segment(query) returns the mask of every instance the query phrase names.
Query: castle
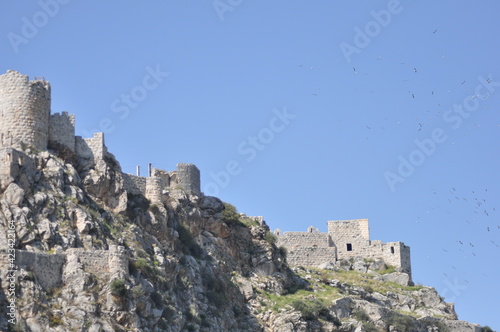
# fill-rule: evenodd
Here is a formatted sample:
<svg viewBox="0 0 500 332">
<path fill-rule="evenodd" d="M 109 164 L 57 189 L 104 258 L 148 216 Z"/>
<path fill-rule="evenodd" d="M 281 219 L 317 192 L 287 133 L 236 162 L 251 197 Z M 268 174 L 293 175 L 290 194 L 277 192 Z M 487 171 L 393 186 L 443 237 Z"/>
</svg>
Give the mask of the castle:
<svg viewBox="0 0 500 332">
<path fill-rule="evenodd" d="M 62 151 L 75 157 L 81 165 L 92 165 L 106 157 L 107 149 L 105 145 L 103 133 L 95 133 L 92 138 L 84 138 L 75 135 L 75 117 L 66 112 L 51 114 L 51 88 L 49 83 L 42 78 L 30 81 L 28 77 L 10 69 L 6 74 L 0 76 L 0 160 L 3 165 L 0 170 L 0 189 L 6 186 L 9 178 L 13 178 L 20 164 L 30 158 L 23 152 L 29 149 L 43 151 L 48 149 Z M 153 202 L 161 201 L 161 193 L 167 188 L 181 188 L 189 192 L 200 193 L 200 173 L 197 167 L 191 164 L 179 163 L 176 171 L 168 172 L 153 168 L 149 177 L 142 177 L 122 173 L 126 190 L 133 194 L 142 194 Z"/>
<path fill-rule="evenodd" d="M 15 71 L 9 71 L 0 78 L 0 193 L 15 179 L 20 167 L 36 167 L 26 152 L 54 150 L 73 156 L 81 168 L 90 167 L 108 156 L 103 133 L 97 133 L 91 138 L 83 138 L 75 135 L 75 117 L 66 112 L 51 114 L 51 91 L 50 84 L 42 78 L 30 81 L 28 77 Z M 275 231 L 279 245 L 288 249 L 288 262 L 292 265 L 314 266 L 360 256 L 369 259 L 381 259 L 411 276 L 410 248 L 401 242 L 384 243 L 377 240 L 370 240 L 368 219 L 342 221 L 328 221 L 328 233 L 320 233 L 311 226 L 307 232 L 286 232 L 282 234 L 280 230 Z M 195 165 L 179 163 L 176 171 L 167 171 L 152 168 L 148 177 L 121 173 L 125 190 L 128 194 L 143 195 L 154 204 L 162 202 L 162 195 L 169 189 L 179 188 L 199 196 L 203 195 L 200 190 L 200 172 Z"/>
<path fill-rule="evenodd" d="M 325 263 L 334 262 L 341 259 L 348 259 L 358 257 L 362 257 L 366 259 L 381 259 L 388 264 L 394 266 L 401 272 L 407 273 L 411 276 L 411 271 L 410 248 L 402 242 L 394 242 L 384 243 L 379 240 L 370 240 L 368 219 L 359 219 L 355 220 L 342 220 L 328 221 L 328 232 L 323 234 L 310 225 L 307 232 L 287 232 L 283 233 L 278 229 L 274 232 L 278 239 L 277 244 L 286 248 L 288 252 L 287 259 L 289 264 L 297 266 L 318 266 Z"/>
</svg>

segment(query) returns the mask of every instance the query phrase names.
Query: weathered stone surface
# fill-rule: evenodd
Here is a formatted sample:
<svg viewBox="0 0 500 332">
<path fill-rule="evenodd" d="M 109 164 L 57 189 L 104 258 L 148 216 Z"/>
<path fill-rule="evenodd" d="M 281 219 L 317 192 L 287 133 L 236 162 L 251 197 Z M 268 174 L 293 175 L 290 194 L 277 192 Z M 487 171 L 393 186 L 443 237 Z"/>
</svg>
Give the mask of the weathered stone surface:
<svg viewBox="0 0 500 332">
<path fill-rule="evenodd" d="M 311 226 L 307 232 L 288 232 L 274 231 L 278 239 L 278 245 L 286 247 L 290 255 L 288 261 L 291 266 L 307 266 L 316 267 L 329 262 L 335 262 L 339 260 L 354 259 L 353 269 L 360 272 L 365 272 L 369 270 L 379 270 L 386 264 L 394 266 L 401 272 L 407 273 L 411 277 L 411 269 L 410 248 L 401 242 L 394 242 L 384 243 L 378 240 L 370 240 L 368 223 L 367 219 L 352 220 L 328 221 L 328 233 L 321 233 Z M 362 258 L 373 261 L 371 269 L 368 262 L 362 262 L 357 258 Z"/>
<path fill-rule="evenodd" d="M 24 199 L 24 191 L 20 186 L 15 183 L 11 183 L 4 192 L 2 200 L 6 205 L 11 206 L 20 206 L 22 202 Z"/>
<path fill-rule="evenodd" d="M 394 282 L 404 286 L 409 286 L 411 283 L 410 277 L 408 274 L 399 272 L 393 272 L 395 273 L 385 274 L 380 276 L 379 278 L 380 280 Z"/>
<path fill-rule="evenodd" d="M 8 271 L 11 267 L 5 247 L 14 246 L 18 273 L 15 278 L 20 330 L 33 331 L 217 331 L 325 331 L 360 332 L 369 328 L 364 320 L 368 319 L 380 330 L 397 332 L 397 327 L 390 324 L 391 317 L 403 318 L 412 332 L 438 331 L 442 323 L 454 331 L 481 331 L 478 325 L 457 321 L 453 305 L 445 302 L 434 289 L 427 287 L 414 290 L 392 284 L 380 285 L 386 279 L 406 286 L 410 283 L 409 248 L 400 242 L 386 243 L 369 240 L 368 220 L 330 221 L 328 233 L 321 233 L 312 226 L 307 232 L 286 233 L 276 232 L 279 240 L 276 246 L 263 217 L 248 217 L 241 222 L 226 222 L 220 217 L 225 204 L 216 197 L 205 196 L 200 192 L 199 171 L 193 164 L 179 164 L 176 171 L 152 170 L 148 177 L 124 175 L 117 160 L 107 150 L 102 132 L 88 138 L 74 137 L 74 117 L 66 113 L 50 115 L 50 86 L 44 80 L 32 81 L 16 72 L 0 76 L 0 108 L 4 116 L 0 126 L 0 253 L 0 271 Z M 287 260 L 306 266 L 320 264 L 326 271 L 299 269 L 303 279 L 287 265 Z M 0 302 L 6 302 L 10 282 L 4 273 L 1 279 Z M 9 330 L 5 306 L 0 309 L 0 330 Z M 379 274 L 388 264 L 408 273 Z M 276 307 L 279 296 L 289 296 L 281 307 Z M 280 244 L 288 248 L 288 259 Z"/>
<path fill-rule="evenodd" d="M 214 215 L 215 213 L 219 213 L 223 211 L 224 209 L 224 205 L 222 201 L 219 198 L 211 196 L 203 196 L 200 200 L 199 205 L 200 209 L 207 212 L 210 215 Z"/>
</svg>

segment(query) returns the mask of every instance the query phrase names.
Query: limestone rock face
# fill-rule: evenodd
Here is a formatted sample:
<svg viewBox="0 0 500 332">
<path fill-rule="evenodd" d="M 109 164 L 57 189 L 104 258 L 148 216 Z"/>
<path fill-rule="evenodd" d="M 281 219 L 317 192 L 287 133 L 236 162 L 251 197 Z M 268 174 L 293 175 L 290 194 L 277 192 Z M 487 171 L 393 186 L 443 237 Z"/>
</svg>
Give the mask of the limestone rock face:
<svg viewBox="0 0 500 332">
<path fill-rule="evenodd" d="M 83 182 L 85 190 L 88 194 L 97 200 L 101 201 L 114 212 L 116 213 L 125 212 L 127 205 L 127 194 L 125 190 L 122 176 L 118 164 L 108 163 L 103 160 L 99 160 L 93 169 L 89 170 L 85 175 Z"/>
<path fill-rule="evenodd" d="M 454 331 L 480 331 L 479 326 L 458 320 L 452 304 L 445 303 L 433 288 L 411 285 L 408 273 L 380 274 L 388 267 L 383 260 L 366 260 L 360 257 L 324 263 L 321 270 L 288 267 L 286 250 L 276 246 L 274 237 L 264 221 L 254 222 L 249 217 L 230 221 L 223 213 L 225 205 L 218 197 L 205 196 L 197 190 L 170 187 L 168 191 L 158 191 L 154 181 L 145 179 L 145 192 L 127 190 L 119 164 L 104 150 L 101 155 L 77 159 L 66 159 L 46 151 L 23 155 L 23 167 L 1 173 L 11 176 L 0 186 L 0 250 L 14 243 L 16 254 L 17 307 L 20 331 L 235 331 L 365 331 L 373 327 L 389 331 L 400 331 L 402 322 L 412 331 L 441 331 L 445 326 Z M 1 275 L 0 302 L 8 300 L 9 281 Z M 0 331 L 9 328 L 6 310 L 4 306 L 0 310 Z M 8 270 L 7 261 L 0 261 L 0 271 Z M 8 240 L 9 226 L 13 229 L 14 242 Z"/>
</svg>

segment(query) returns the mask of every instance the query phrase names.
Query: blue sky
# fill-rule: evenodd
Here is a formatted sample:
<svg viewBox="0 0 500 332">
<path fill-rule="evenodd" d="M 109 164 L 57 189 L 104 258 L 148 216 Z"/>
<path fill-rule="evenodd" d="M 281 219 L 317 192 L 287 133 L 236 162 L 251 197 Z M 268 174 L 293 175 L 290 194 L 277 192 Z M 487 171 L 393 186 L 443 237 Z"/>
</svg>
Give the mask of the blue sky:
<svg viewBox="0 0 500 332">
<path fill-rule="evenodd" d="M 498 266 L 500 239 L 499 196 L 500 82 L 498 37 L 500 4 L 492 0 L 477 1 L 270 1 L 223 0 L 217 1 L 149 1 L 145 2 L 44 0 L 0 3 L 0 73 L 12 68 L 31 77 L 43 76 L 52 83 L 52 112 L 68 111 L 77 115 L 77 134 L 87 137 L 94 131 L 105 131 L 108 149 L 117 156 L 125 172 L 134 172 L 137 165 L 173 170 L 178 162 L 193 162 L 201 169 L 203 190 L 237 206 L 240 212 L 264 216 L 270 227 L 290 231 L 306 230 L 310 224 L 326 232 L 326 220 L 369 218 L 372 239 L 402 241 L 411 246 L 414 281 L 435 287 L 450 302 L 455 302 L 459 318 L 500 329 Z"/>
</svg>

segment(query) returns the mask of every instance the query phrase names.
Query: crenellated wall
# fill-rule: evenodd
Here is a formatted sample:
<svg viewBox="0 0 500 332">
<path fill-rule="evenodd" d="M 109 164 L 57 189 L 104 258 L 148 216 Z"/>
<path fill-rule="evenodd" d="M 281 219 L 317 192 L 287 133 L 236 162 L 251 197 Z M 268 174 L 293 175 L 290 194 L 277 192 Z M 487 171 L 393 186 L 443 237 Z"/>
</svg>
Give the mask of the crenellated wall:
<svg viewBox="0 0 500 332">
<path fill-rule="evenodd" d="M 33 147 L 39 150 L 47 150 L 48 136 L 49 118 L 51 103 L 51 90 L 49 82 L 42 80 L 36 80 L 30 81 L 28 77 L 17 72 L 9 70 L 6 74 L 0 76 L 0 147 L 10 147 L 18 149 L 25 147 Z"/>
</svg>

